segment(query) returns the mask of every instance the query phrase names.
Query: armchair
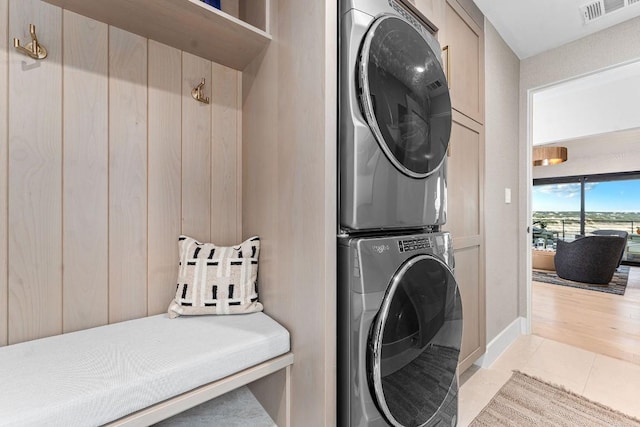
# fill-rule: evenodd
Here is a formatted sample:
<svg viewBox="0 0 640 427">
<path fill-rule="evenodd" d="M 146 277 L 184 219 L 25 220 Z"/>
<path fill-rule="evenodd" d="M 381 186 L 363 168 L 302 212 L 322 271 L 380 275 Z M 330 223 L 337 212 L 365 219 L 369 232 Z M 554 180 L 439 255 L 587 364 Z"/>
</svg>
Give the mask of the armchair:
<svg viewBox="0 0 640 427">
<path fill-rule="evenodd" d="M 555 258 L 554 258 L 557 275 L 562 278 L 585 283 L 600 284 L 608 284 L 611 280 L 616 269 L 622 253 L 626 245 L 626 239 L 618 236 L 604 235 L 593 235 L 584 237 L 571 242 L 558 240 Z"/>
<path fill-rule="evenodd" d="M 604 230 L 596 230 L 591 234 L 598 235 L 612 235 L 622 237 L 624 238 L 626 243 L 628 236 L 628 232 L 619 230 L 602 229 Z M 620 265 L 624 254 L 624 249 L 620 255 L 620 258 L 618 262 L 618 266 Z"/>
</svg>

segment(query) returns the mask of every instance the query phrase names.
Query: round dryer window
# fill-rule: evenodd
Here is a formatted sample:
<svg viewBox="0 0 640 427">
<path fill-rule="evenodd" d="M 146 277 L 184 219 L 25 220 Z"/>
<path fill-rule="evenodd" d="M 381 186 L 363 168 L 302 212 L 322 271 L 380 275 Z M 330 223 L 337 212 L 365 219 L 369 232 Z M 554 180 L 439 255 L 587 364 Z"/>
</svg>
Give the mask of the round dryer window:
<svg viewBox="0 0 640 427">
<path fill-rule="evenodd" d="M 419 255 L 406 261 L 394 276 L 386 292 L 381 308 L 372 325 L 368 346 L 367 365 L 370 389 L 378 407 L 392 426 L 423 426 L 436 414 L 450 393 L 458 393 L 454 388 L 462 335 L 462 310 L 457 285 L 451 271 L 443 262 L 429 255 Z"/>
<path fill-rule="evenodd" d="M 373 22 L 367 33 L 361 51 L 359 62 L 359 88 L 363 113 L 380 146 L 388 158 L 400 171 L 413 178 L 423 178 L 437 170 L 446 155 L 451 131 L 451 103 L 445 75 L 438 58 L 427 41 L 426 29 L 422 33 L 403 18 L 389 15 L 384 15 Z"/>
</svg>

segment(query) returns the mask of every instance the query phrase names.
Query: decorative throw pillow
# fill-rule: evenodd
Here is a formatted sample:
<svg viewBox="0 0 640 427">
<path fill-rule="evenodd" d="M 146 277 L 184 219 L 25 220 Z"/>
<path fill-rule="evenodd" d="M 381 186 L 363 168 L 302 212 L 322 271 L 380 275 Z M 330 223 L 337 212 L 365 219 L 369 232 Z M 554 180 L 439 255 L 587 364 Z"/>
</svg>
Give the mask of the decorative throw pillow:
<svg viewBox="0 0 640 427">
<path fill-rule="evenodd" d="M 169 317 L 174 318 L 181 315 L 236 314 L 262 311 L 262 304 L 258 301 L 257 282 L 258 259 L 260 242 L 259 237 L 252 237 L 236 246 L 228 247 L 217 246 L 211 243 L 201 243 L 187 236 L 180 236 L 179 241 L 180 262 L 178 274 L 176 294 L 168 309 Z"/>
</svg>

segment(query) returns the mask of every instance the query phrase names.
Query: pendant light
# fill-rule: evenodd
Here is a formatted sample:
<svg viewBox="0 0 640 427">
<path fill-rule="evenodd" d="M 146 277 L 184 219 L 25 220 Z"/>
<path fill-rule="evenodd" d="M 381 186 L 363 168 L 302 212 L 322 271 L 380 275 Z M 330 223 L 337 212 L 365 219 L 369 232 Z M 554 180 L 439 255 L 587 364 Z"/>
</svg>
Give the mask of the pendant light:
<svg viewBox="0 0 640 427">
<path fill-rule="evenodd" d="M 533 147 L 533 166 L 542 166 L 553 165 L 561 163 L 566 161 L 568 157 L 567 154 L 567 148 L 559 146 L 554 146 L 550 147 Z"/>
</svg>

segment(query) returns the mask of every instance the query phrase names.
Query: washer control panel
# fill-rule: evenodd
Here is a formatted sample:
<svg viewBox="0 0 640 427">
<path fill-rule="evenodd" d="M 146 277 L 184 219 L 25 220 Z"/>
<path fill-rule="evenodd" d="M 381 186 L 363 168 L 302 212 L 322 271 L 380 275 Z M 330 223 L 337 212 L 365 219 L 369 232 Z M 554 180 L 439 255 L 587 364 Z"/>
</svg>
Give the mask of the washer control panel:
<svg viewBox="0 0 640 427">
<path fill-rule="evenodd" d="M 420 238 L 403 240 L 399 240 L 398 243 L 400 253 L 424 249 L 431 248 L 433 247 L 432 243 L 430 239 L 425 237 L 426 238 Z"/>
</svg>

